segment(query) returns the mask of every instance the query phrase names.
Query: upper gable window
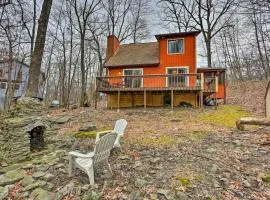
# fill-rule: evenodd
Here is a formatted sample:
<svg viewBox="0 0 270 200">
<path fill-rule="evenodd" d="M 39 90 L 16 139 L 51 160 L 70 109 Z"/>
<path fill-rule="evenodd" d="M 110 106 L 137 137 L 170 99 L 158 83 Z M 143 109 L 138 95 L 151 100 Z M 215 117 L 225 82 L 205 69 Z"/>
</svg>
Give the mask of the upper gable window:
<svg viewBox="0 0 270 200">
<path fill-rule="evenodd" d="M 184 53 L 184 39 L 171 39 L 173 40 L 168 40 L 168 54 L 180 54 Z"/>
</svg>

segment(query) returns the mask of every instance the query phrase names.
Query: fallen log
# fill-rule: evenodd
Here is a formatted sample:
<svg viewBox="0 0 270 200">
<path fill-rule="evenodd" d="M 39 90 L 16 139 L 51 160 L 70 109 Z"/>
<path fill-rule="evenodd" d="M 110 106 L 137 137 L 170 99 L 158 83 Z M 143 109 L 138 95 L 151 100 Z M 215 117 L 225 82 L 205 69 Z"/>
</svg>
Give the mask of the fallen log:
<svg viewBox="0 0 270 200">
<path fill-rule="evenodd" d="M 236 126 L 238 130 L 244 130 L 244 125 L 259 125 L 270 126 L 270 118 L 259 118 L 261 119 L 250 117 L 246 117 L 244 118 L 240 118 L 240 119 L 236 121 Z"/>
</svg>

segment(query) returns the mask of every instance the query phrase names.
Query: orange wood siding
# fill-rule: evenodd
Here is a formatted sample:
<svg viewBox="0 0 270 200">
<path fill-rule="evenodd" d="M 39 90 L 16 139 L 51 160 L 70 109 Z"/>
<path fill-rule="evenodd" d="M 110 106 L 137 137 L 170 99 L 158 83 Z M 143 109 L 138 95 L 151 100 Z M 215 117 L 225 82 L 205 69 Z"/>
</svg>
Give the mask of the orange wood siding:
<svg viewBox="0 0 270 200">
<path fill-rule="evenodd" d="M 218 87 L 218 92 L 215 94 L 211 95 L 212 98 L 216 98 L 215 97 L 219 99 L 224 99 L 225 97 L 225 85 L 223 84 L 219 84 Z"/>
<path fill-rule="evenodd" d="M 169 67 L 189 67 L 189 69 L 188 73 L 195 73 L 197 72 L 196 67 L 196 37 L 194 36 L 186 36 L 181 38 L 185 39 L 184 40 L 184 53 L 182 54 L 168 54 L 168 40 L 173 39 L 175 38 L 165 39 L 160 39 L 159 41 L 160 63 L 158 66 L 144 67 L 143 66 L 137 67 L 132 67 L 137 69 L 139 68 L 143 68 L 143 75 L 160 74 L 166 74 L 166 68 Z M 166 85 L 166 79 L 164 78 L 156 78 L 151 80 L 149 79 L 144 79 L 144 86 L 147 87 L 165 87 Z M 113 67 L 114 68 L 109 68 L 109 76 L 120 76 L 124 75 L 123 73 L 123 69 L 130 69 L 132 68 L 128 66 L 126 67 L 117 68 Z M 196 82 L 196 77 L 190 77 L 189 80 L 189 84 L 190 86 L 194 86 Z M 114 80 L 113 83 L 120 83 L 120 80 Z"/>
</svg>

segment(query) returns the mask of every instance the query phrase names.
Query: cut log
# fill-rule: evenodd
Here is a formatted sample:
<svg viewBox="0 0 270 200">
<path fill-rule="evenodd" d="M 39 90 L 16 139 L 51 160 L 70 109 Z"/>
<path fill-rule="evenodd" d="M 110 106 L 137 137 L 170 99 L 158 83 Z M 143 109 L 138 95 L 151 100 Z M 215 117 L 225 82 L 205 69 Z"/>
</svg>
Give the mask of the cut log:
<svg viewBox="0 0 270 200">
<path fill-rule="evenodd" d="M 250 117 L 246 117 L 244 118 L 240 118 L 240 119 L 236 121 L 236 126 L 238 130 L 244 130 L 244 125 L 259 125 L 270 126 L 270 118 L 261 118 L 261 119 Z"/>
</svg>

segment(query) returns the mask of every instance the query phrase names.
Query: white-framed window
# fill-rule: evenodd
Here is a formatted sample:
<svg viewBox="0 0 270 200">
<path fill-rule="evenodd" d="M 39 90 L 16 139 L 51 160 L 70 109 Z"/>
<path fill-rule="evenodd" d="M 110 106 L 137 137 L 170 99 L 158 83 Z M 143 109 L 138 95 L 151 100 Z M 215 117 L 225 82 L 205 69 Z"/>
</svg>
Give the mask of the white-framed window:
<svg viewBox="0 0 270 200">
<path fill-rule="evenodd" d="M 185 87 L 189 86 L 189 77 L 186 75 L 182 75 L 184 76 L 170 76 L 166 78 L 166 86 L 169 87 Z M 179 74 L 188 74 L 189 72 L 189 68 L 188 66 L 184 66 L 180 67 L 176 66 L 177 67 L 167 67 L 166 70 L 166 74 L 176 75 Z"/>
<path fill-rule="evenodd" d="M 176 39 L 169 39 L 167 43 L 168 54 L 183 54 L 184 52 L 184 40 L 183 38 L 180 38 Z"/>
<path fill-rule="evenodd" d="M 143 69 L 141 68 L 137 68 L 139 69 L 123 69 L 123 75 L 126 76 L 136 76 L 134 77 L 125 77 L 124 79 L 124 83 L 125 87 L 134 88 L 139 88 L 143 86 L 143 78 L 141 77 L 135 77 L 138 76 L 142 76 L 143 74 Z"/>
</svg>

